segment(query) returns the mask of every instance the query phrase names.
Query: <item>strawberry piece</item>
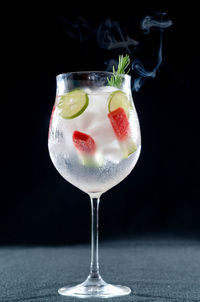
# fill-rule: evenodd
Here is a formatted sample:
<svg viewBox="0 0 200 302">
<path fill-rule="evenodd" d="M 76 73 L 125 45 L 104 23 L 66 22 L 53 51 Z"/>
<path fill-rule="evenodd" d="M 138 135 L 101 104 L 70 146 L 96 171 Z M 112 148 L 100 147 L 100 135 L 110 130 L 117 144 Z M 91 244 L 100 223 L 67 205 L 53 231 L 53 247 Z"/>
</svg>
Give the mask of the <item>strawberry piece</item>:
<svg viewBox="0 0 200 302">
<path fill-rule="evenodd" d="M 93 138 L 90 136 L 84 133 L 78 131 L 74 131 L 73 135 L 72 137 L 75 148 L 81 152 L 81 153 L 90 154 L 94 154 L 96 151 L 96 144 Z"/>
<path fill-rule="evenodd" d="M 130 131 L 130 128 L 128 118 L 125 111 L 122 107 L 120 107 L 116 109 L 108 114 L 112 127 L 118 139 L 118 140 L 122 141 L 127 139 L 129 135 Z"/>
</svg>

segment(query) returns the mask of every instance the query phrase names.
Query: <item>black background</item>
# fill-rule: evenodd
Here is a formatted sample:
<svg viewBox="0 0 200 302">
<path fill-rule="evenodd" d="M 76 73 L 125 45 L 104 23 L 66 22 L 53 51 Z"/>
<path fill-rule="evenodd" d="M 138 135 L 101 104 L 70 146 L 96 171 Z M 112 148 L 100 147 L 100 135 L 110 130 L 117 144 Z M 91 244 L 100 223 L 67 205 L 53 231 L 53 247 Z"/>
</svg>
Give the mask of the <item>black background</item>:
<svg viewBox="0 0 200 302">
<path fill-rule="evenodd" d="M 48 154 L 47 141 L 49 120 L 54 101 L 56 85 L 55 78 L 58 73 L 83 70 L 106 70 L 105 61 L 112 58 L 117 59 L 119 54 L 126 53 L 126 48 L 110 50 L 99 47 L 96 38 L 95 30 L 101 22 L 107 18 L 118 22 L 124 35 L 137 39 L 142 37 L 139 27 L 142 17 L 154 9 L 165 11 L 174 24 L 163 33 L 163 61 L 154 79 L 147 79 L 139 92 L 133 94 L 141 125 L 142 137 L 142 151 L 138 162 L 132 173 L 121 183 L 104 194 L 100 205 L 100 236 L 102 240 L 113 238 L 124 238 L 132 236 L 187 236 L 199 238 L 200 234 L 199 143 L 199 28 L 197 14 L 195 8 L 157 8 L 135 9 L 132 15 L 120 16 L 116 15 L 98 16 L 70 16 L 66 15 L 56 16 L 45 15 L 41 16 L 23 14 L 4 19 L 4 28 L 5 40 L 2 38 L 2 71 L 4 80 L 2 90 L 2 123 L 1 147 L 3 154 L 1 158 L 2 164 L 1 198 L 0 205 L 0 244 L 69 244 L 90 241 L 90 204 L 88 196 L 64 180 L 55 169 Z M 73 20 L 74 24 L 80 24 L 80 20 L 84 20 L 95 32 L 89 39 L 84 37 L 88 35 L 87 26 L 81 37 L 79 27 L 68 28 L 63 18 Z"/>
</svg>

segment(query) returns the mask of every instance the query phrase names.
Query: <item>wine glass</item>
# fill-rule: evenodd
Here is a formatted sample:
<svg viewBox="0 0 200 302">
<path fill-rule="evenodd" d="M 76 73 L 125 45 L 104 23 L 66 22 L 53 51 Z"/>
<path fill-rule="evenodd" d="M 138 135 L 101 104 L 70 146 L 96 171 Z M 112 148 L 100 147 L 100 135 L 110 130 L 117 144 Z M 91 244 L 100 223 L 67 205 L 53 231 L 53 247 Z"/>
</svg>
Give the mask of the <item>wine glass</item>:
<svg viewBox="0 0 200 302">
<path fill-rule="evenodd" d="M 127 295 L 131 292 L 131 289 L 125 286 L 108 284 L 102 278 L 99 273 L 98 250 L 98 215 L 100 196 L 105 192 L 123 180 L 133 169 L 139 157 L 141 148 L 141 141 L 140 128 L 137 113 L 133 102 L 131 90 L 131 77 L 125 74 L 118 76 L 118 82 L 116 86 L 110 86 L 109 83 L 113 74 L 109 72 L 95 71 L 91 72 L 73 72 L 61 74 L 56 77 L 57 85 L 56 99 L 52 112 L 49 125 L 48 146 L 51 159 L 55 167 L 64 178 L 66 180 L 89 195 L 91 202 L 91 260 L 89 276 L 83 283 L 72 287 L 65 286 L 57 291 L 62 295 L 81 297 L 100 297 L 104 298 Z"/>
</svg>

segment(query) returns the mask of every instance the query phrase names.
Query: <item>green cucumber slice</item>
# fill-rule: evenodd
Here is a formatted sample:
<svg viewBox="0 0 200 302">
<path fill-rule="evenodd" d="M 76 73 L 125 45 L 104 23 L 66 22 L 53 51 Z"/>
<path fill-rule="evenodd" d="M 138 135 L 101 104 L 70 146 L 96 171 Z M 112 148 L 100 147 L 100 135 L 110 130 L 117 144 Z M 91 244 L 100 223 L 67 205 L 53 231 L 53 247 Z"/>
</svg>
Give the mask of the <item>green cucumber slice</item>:
<svg viewBox="0 0 200 302">
<path fill-rule="evenodd" d="M 78 154 L 81 164 L 85 166 L 85 167 L 92 168 L 99 168 L 103 166 L 103 156 L 100 154 L 94 155 L 96 156 L 90 156 L 92 155 L 78 153 Z"/>
<path fill-rule="evenodd" d="M 137 147 L 135 143 L 132 139 L 131 137 L 127 138 L 126 140 L 122 141 L 119 142 L 121 149 L 123 153 L 123 157 L 126 158 L 130 157 L 128 156 L 130 155 L 136 151 L 137 149 Z"/>
<path fill-rule="evenodd" d="M 64 95 L 62 95 L 60 99 L 58 104 L 58 108 L 61 109 L 60 113 L 59 113 L 62 118 L 67 119 L 72 119 L 76 117 L 77 117 L 84 112 L 87 107 L 89 103 L 89 99 L 87 93 L 83 90 L 79 89 L 76 89 L 69 92 Z"/>
<path fill-rule="evenodd" d="M 109 112 L 111 112 L 120 107 L 122 107 L 125 111 L 128 117 L 129 115 L 130 106 L 130 102 L 129 100 L 125 93 L 120 90 L 118 90 L 113 92 L 109 95 L 108 102 L 108 106 Z"/>
</svg>

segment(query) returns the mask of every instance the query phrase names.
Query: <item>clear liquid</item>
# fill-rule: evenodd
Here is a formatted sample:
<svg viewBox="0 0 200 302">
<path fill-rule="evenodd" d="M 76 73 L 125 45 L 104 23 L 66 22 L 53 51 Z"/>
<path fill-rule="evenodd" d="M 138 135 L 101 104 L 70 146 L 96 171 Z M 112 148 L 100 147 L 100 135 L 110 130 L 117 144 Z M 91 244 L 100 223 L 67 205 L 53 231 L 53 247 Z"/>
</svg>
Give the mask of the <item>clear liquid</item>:
<svg viewBox="0 0 200 302">
<path fill-rule="evenodd" d="M 118 141 L 113 130 L 107 115 L 108 113 L 108 98 L 111 92 L 117 89 L 110 87 L 102 87 L 93 91 L 86 89 L 89 97 L 89 104 L 86 110 L 80 116 L 70 120 L 66 120 L 59 116 L 59 108 L 55 108 L 49 132 L 49 138 L 48 145 L 51 159 L 59 173 L 69 182 L 83 191 L 87 193 L 103 193 L 119 183 L 132 171 L 138 159 L 141 150 L 140 131 L 137 115 L 135 108 L 131 109 L 129 113 L 129 121 L 131 129 L 131 136 L 137 146 L 137 150 L 127 158 L 124 158 Z M 72 135 L 75 130 L 91 135 L 98 147 L 94 165 L 83 164 L 80 159 L 76 151 L 72 141 Z"/>
</svg>

